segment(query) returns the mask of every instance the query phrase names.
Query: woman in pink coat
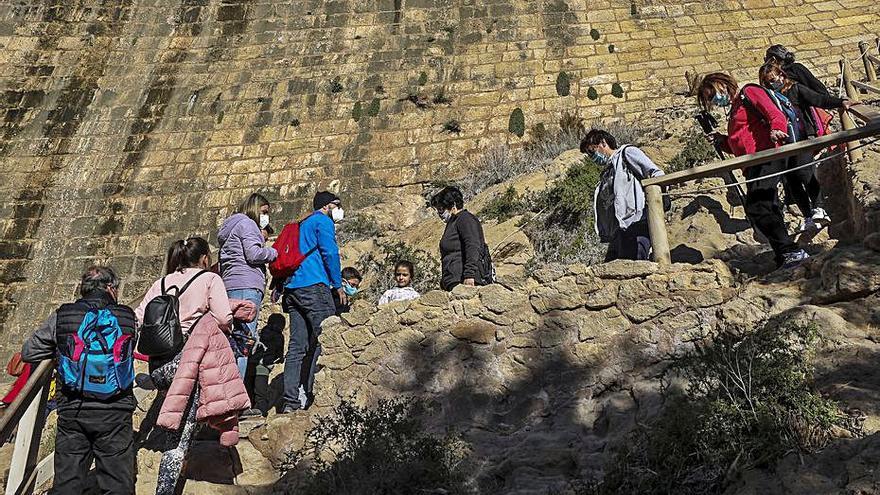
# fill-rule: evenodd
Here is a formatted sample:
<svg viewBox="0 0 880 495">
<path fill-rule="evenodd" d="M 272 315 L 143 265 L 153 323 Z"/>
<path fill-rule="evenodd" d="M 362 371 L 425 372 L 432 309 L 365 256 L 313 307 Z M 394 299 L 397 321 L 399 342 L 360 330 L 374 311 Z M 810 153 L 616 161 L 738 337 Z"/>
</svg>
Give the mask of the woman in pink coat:
<svg viewBox="0 0 880 495">
<path fill-rule="evenodd" d="M 205 239 L 193 236 L 185 241 L 179 240 L 173 243 L 168 252 L 165 276 L 155 282 L 135 311 L 138 323 L 142 323 L 147 304 L 162 292 L 162 288 L 177 287 L 181 289 L 178 297 L 181 328 L 186 339 L 202 318 L 211 318 L 222 331 L 228 332 L 231 327 L 233 314 L 223 281 L 220 276 L 207 270 L 211 265 L 210 247 Z M 181 427 L 168 433 L 164 442 L 166 446 L 160 462 L 157 494 L 174 494 L 184 461 L 197 429 L 196 412 L 199 402 L 200 387 L 193 387 L 183 414 L 185 420 Z M 150 361 L 150 376 L 155 386 L 162 392 L 156 399 L 164 401 L 165 393 L 171 386 L 180 365 L 183 351 L 169 361 L 160 362 Z"/>
</svg>

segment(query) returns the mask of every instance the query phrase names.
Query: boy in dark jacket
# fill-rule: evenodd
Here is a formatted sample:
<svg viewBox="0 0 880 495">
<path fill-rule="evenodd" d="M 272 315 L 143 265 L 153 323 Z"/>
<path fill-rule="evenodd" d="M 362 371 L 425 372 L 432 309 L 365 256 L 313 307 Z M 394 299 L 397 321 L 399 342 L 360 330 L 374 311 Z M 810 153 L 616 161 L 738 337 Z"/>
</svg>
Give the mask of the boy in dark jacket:
<svg viewBox="0 0 880 495">
<path fill-rule="evenodd" d="M 132 416 L 136 403 L 131 384 L 125 389 L 105 399 L 92 398 L 62 385 L 57 402 L 58 417 L 54 461 L 54 480 L 51 494 L 84 494 L 86 476 L 93 458 L 95 462 L 97 483 L 102 493 L 124 494 L 135 492 L 134 479 L 135 450 L 133 440 Z M 64 304 L 47 319 L 24 344 L 22 351 L 22 361 L 33 364 L 58 357 L 60 347 L 64 347 L 79 330 L 90 311 L 107 309 L 117 321 L 123 334 L 135 335 L 135 315 L 131 308 L 117 303 L 119 280 L 110 267 L 92 266 L 82 276 L 80 288 L 81 298 L 71 304 Z"/>
<path fill-rule="evenodd" d="M 266 415 L 270 408 L 269 377 L 274 366 L 284 360 L 285 351 L 283 331 L 286 325 L 286 320 L 283 314 L 273 313 L 268 318 L 266 326 L 261 330 L 259 342 L 250 357 L 250 361 L 254 368 L 254 408 L 260 411 L 262 415 Z"/>
</svg>

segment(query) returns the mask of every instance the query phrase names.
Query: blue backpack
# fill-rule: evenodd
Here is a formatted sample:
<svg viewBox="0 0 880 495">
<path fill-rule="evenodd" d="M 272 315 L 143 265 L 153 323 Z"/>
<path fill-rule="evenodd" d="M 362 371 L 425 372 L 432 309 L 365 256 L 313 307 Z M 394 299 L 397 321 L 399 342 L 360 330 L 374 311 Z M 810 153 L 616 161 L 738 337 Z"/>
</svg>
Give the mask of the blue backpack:
<svg viewBox="0 0 880 495">
<path fill-rule="evenodd" d="M 110 398 L 132 387 L 134 379 L 133 347 L 134 342 L 133 335 L 124 333 L 121 328 L 117 319 L 108 308 L 90 308 L 84 317 L 77 332 L 69 336 L 73 345 L 58 345 L 58 375 L 63 388 L 78 394 L 83 397 L 103 400 Z"/>
<path fill-rule="evenodd" d="M 757 107 L 748 99 L 745 93 L 745 87 L 756 87 L 762 89 L 776 106 L 786 117 L 788 125 L 787 124 L 788 143 L 793 143 L 799 141 L 803 138 L 800 131 L 802 127 L 799 119 L 798 114 L 790 100 L 786 96 L 779 92 L 756 84 L 746 84 L 740 94 L 744 102 L 753 110 L 757 111 Z"/>
</svg>

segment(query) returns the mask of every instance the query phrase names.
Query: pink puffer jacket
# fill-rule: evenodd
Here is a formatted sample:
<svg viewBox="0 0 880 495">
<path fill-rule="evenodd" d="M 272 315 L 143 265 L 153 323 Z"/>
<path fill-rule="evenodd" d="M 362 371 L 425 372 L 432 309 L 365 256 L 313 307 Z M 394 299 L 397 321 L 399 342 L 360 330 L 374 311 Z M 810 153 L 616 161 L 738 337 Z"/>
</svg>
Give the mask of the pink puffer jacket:
<svg viewBox="0 0 880 495">
<path fill-rule="evenodd" d="M 220 329 L 213 317 L 203 317 L 192 329 L 182 352 L 180 364 L 167 393 L 156 424 L 172 431 L 180 428 L 186 406 L 191 397 L 196 383 L 200 386 L 199 404 L 196 414 L 197 420 L 209 423 L 213 427 L 221 431 L 220 443 L 225 446 L 237 445 L 238 439 L 238 413 L 251 407 L 245 387 L 227 337 Z M 253 321 L 256 309 L 252 302 L 231 300 L 235 318 L 244 321 Z"/>
</svg>

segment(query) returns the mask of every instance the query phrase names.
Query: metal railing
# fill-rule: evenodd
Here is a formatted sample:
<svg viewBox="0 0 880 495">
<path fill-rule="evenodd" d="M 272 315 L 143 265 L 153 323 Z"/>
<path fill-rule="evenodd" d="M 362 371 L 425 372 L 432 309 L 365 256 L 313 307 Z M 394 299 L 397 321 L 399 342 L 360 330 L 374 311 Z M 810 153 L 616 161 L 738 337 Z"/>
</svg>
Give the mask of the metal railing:
<svg viewBox="0 0 880 495">
<path fill-rule="evenodd" d="M 840 114 L 842 131 L 816 138 L 794 143 L 748 155 L 741 156 L 643 180 L 642 184 L 645 190 L 648 225 L 655 261 L 661 264 L 671 264 L 671 255 L 662 198 L 662 187 L 669 186 L 708 177 L 721 177 L 734 171 L 809 152 L 817 152 L 823 149 L 846 143 L 850 162 L 861 159 L 862 152 L 859 140 L 874 136 L 880 135 L 880 111 L 867 105 L 858 104 L 850 107 L 848 111 L 841 109 Z M 857 88 L 870 92 L 880 94 L 880 87 L 854 80 L 848 62 L 842 59 L 840 63 L 842 84 L 850 101 L 857 102 L 862 98 Z M 876 80 L 875 66 L 880 70 L 880 58 L 870 55 L 867 50 L 867 45 L 863 42 L 860 47 L 869 83 Z M 855 124 L 855 118 L 864 123 L 861 127 Z M 878 40 L 878 51 L 880 51 L 880 40 Z"/>
<path fill-rule="evenodd" d="M 44 428 L 47 414 L 46 408 L 52 375 L 54 370 L 53 361 L 47 359 L 35 366 L 25 386 L 0 417 L 0 441 L 6 443 L 15 433 L 15 444 L 5 488 L 5 495 L 31 494 L 37 484 L 39 474 L 37 457 L 39 453 L 42 432 Z"/>
</svg>

